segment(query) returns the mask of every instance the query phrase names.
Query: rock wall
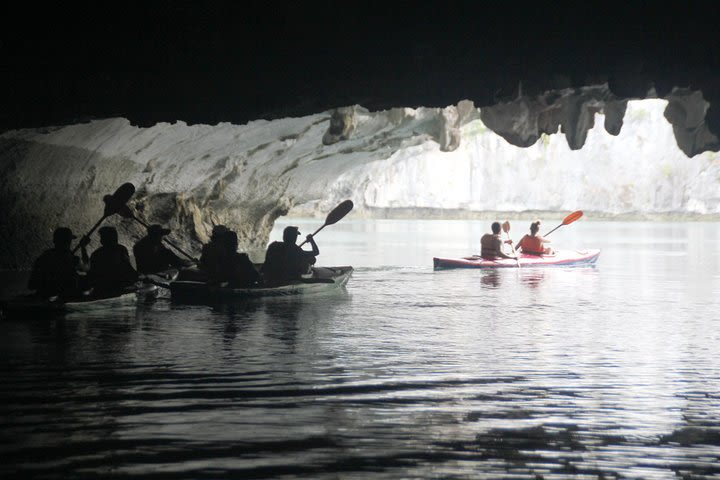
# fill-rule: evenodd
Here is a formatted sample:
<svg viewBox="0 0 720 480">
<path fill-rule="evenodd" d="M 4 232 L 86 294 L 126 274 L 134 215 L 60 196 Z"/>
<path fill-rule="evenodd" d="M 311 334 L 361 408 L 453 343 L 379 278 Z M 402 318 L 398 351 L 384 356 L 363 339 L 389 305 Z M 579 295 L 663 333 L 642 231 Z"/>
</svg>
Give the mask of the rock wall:
<svg viewBox="0 0 720 480">
<path fill-rule="evenodd" d="M 103 211 L 102 197 L 126 182 L 134 183 L 137 191 L 129 204 L 146 223 L 160 223 L 172 229 L 171 241 L 196 256 L 215 224 L 224 224 L 238 232 L 240 247 L 260 262 L 275 219 L 287 213 L 293 206 L 325 198 L 339 176 L 361 164 L 387 158 L 398 149 L 431 140 L 450 144 L 458 139 L 445 130 L 456 128 L 460 119 L 455 106 L 444 109 L 402 109 L 373 113 L 355 105 L 344 116 L 353 123 L 351 131 L 341 124 L 336 142 L 326 140 L 336 132 L 339 112 L 329 112 L 298 118 L 252 122 L 241 126 L 229 124 L 189 126 L 183 122 L 158 124 L 149 128 L 134 127 L 127 119 L 118 118 L 40 130 L 15 130 L 0 135 L 0 201 L 4 208 L 0 225 L 0 268 L 28 268 L 38 253 L 49 246 L 53 230 L 58 226 L 70 226 L 77 235 L 85 233 L 101 218 Z M 113 216 L 105 224 L 117 225 L 123 244 L 130 245 L 143 234 L 143 227 L 132 221 Z M 477 115 L 477 110 L 465 105 L 461 110 L 466 115 Z M 90 248 L 98 246 L 97 236 Z"/>
<path fill-rule="evenodd" d="M 488 133 L 481 138 L 494 149 L 491 158 L 480 158 L 488 167 L 479 183 L 497 184 L 498 177 L 490 162 L 504 155 L 504 142 L 529 150 L 538 146 L 549 136 L 565 143 L 570 152 L 583 149 L 600 113 L 604 119 L 602 129 L 613 137 L 622 134 L 628 104 L 603 86 L 580 89 L 567 89 L 532 97 L 522 96 L 480 110 L 467 100 L 444 108 L 396 108 L 372 113 L 358 104 L 304 117 L 254 121 L 246 124 L 188 125 L 183 122 L 157 124 L 148 128 L 139 128 L 121 117 L 53 128 L 8 131 L 0 136 L 0 201 L 4 208 L 0 220 L 0 268 L 28 268 L 37 254 L 49 245 L 54 227 L 69 226 L 80 236 L 102 217 L 102 197 L 128 181 L 137 187 L 130 205 L 144 222 L 164 224 L 172 229 L 171 241 L 196 255 L 215 224 L 225 224 L 238 232 L 240 247 L 260 262 L 275 220 L 299 205 L 309 205 L 322 217 L 341 199 L 354 198 L 359 209 L 384 196 L 390 184 L 402 198 L 404 181 L 421 171 L 395 160 L 428 151 L 427 162 L 439 152 L 438 162 L 469 154 L 465 145 L 468 126 L 479 125 Z M 697 91 L 675 90 L 669 93 L 665 117 L 671 124 L 678 146 L 689 157 L 718 148 L 718 141 L 704 122 L 708 105 Z M 106 224 L 117 225 L 123 242 L 129 246 L 144 233 L 142 228 L 131 220 L 110 217 Z M 408 190 L 411 198 L 444 208 L 488 208 L 483 204 L 461 203 L 451 207 Z M 702 192 L 714 192 L 715 184 L 710 179 Z M 564 208 L 562 200 L 548 203 L 551 208 Z M 524 208 L 511 200 L 505 206 L 510 209 Z M 553 162 L 547 151 L 538 157 Z M 668 132 L 664 140 L 675 143 Z M 439 162 L 433 168 L 444 168 Z"/>
</svg>

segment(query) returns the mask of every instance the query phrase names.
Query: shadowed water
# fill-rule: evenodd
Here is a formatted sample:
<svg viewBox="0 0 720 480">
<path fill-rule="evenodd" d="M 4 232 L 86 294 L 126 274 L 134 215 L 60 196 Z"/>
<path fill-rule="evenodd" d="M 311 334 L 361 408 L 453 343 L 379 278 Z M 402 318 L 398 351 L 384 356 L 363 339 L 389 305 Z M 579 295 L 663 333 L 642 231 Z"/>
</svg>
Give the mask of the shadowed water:
<svg viewBox="0 0 720 480">
<path fill-rule="evenodd" d="M 0 343 L 0 449 L 2 477 L 35 478 L 449 478 L 708 478 L 720 476 L 720 299 L 720 227 L 714 223 L 612 223 L 581 221 L 552 233 L 556 247 L 602 248 L 596 267 L 572 268 L 432 271 L 432 257 L 474 254 L 487 222 L 344 220 L 319 234 L 320 265 L 353 265 L 357 268 L 345 291 L 305 298 L 276 298 L 222 306 L 179 306 L 167 298 L 136 308 L 85 316 L 3 322 Z M 319 227 L 317 219 L 278 223 L 273 238 L 290 222 L 307 234 Z M 519 239 L 528 222 L 514 221 L 512 235 Z"/>
</svg>

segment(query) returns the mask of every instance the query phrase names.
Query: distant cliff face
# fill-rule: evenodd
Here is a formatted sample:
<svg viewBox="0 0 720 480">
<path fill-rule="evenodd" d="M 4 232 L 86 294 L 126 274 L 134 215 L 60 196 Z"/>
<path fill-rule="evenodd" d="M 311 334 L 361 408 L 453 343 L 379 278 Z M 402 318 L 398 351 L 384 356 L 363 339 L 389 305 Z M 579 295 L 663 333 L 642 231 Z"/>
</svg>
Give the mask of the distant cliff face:
<svg viewBox="0 0 720 480">
<path fill-rule="evenodd" d="M 437 139 L 443 151 L 452 151 L 459 146 L 458 127 L 471 120 L 480 112 L 480 117 L 488 128 L 504 138 L 510 144 L 521 147 L 530 147 L 544 134 L 550 135 L 560 132 L 564 133 L 568 146 L 573 150 L 579 150 L 584 146 L 588 131 L 595 126 L 595 113 L 604 114 L 604 128 L 610 135 L 618 135 L 622 128 L 628 101 L 648 99 L 662 99 L 668 102 L 664 115 L 673 128 L 673 136 L 679 148 L 689 157 L 708 151 L 716 152 L 720 150 L 720 122 L 717 117 L 717 108 L 712 106 L 701 90 L 675 88 L 661 94 L 654 87 L 643 90 L 637 85 L 633 87 L 622 84 L 615 80 L 615 93 L 607 84 L 545 91 L 534 95 L 523 92 L 521 84 L 510 98 L 498 99 L 487 105 L 480 107 L 468 101 L 458 102 L 457 108 L 443 109 Z M 327 144 L 350 139 L 354 124 L 353 110 L 347 108 L 335 110 L 330 127 L 323 140 Z"/>
<path fill-rule="evenodd" d="M 668 101 L 660 100 L 629 101 L 624 107 L 622 119 L 613 110 L 608 114 L 596 113 L 586 120 L 587 131 L 582 131 L 583 145 L 581 149 L 571 149 L 573 134 L 542 134 L 538 140 L 527 146 L 517 147 L 491 131 L 484 122 L 485 111 L 476 119 L 465 122 L 452 132 L 460 145 L 452 151 L 443 150 L 441 143 L 430 141 L 396 150 L 387 160 L 360 165 L 337 180 L 334 190 L 348 196 L 351 191 L 353 201 L 371 215 L 422 215 L 478 217 L 477 212 L 526 212 L 525 217 L 532 211 L 573 211 L 581 207 L 595 217 L 617 216 L 638 218 L 678 216 L 720 215 L 720 153 L 706 152 L 689 158 L 679 148 L 673 136 L 673 127 L 666 119 Z M 343 198 L 328 193 L 329 203 L 338 203 Z M 618 130 L 611 128 L 619 119 L 623 128 Z M 304 209 L 296 209 L 292 214 L 300 214 Z"/>
<path fill-rule="evenodd" d="M 103 215 L 102 197 L 128 181 L 137 189 L 129 204 L 144 222 L 168 225 L 172 241 L 196 255 L 215 224 L 225 224 L 238 231 L 240 246 L 260 262 L 274 221 L 295 207 L 311 205 L 317 215 L 323 216 L 342 199 L 353 198 L 357 210 L 379 208 L 427 208 L 517 210 L 597 208 L 615 212 L 643 208 L 655 211 L 690 211 L 719 214 L 718 161 L 708 147 L 718 142 L 703 122 L 704 99 L 695 93 L 675 91 L 665 104 L 656 100 L 654 114 L 644 118 L 641 109 L 629 116 L 628 104 L 602 87 L 568 91 L 531 99 L 524 97 L 480 110 L 467 100 L 445 108 L 402 108 L 373 112 L 356 105 L 304 117 L 254 121 L 247 124 L 189 125 L 182 122 L 140 128 L 121 118 L 36 130 L 15 130 L 0 135 L 0 202 L 3 206 L 0 228 L 0 267 L 27 269 L 36 255 L 49 245 L 53 228 L 67 225 L 80 236 Z M 129 246 L 144 233 L 140 225 L 113 215 L 105 223 L 118 226 L 122 242 Z M 613 140 L 626 134 L 637 139 L 631 149 L 612 145 Z M 654 131 L 661 132 L 661 141 L 651 138 Z M 685 154 L 707 152 L 689 159 Z"/>
</svg>

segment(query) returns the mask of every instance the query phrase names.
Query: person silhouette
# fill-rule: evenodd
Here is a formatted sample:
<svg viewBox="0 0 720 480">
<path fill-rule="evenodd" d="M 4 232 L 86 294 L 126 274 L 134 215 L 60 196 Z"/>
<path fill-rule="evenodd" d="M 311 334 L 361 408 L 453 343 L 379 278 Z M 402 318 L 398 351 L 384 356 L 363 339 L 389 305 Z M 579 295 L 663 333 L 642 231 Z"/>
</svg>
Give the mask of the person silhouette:
<svg viewBox="0 0 720 480">
<path fill-rule="evenodd" d="M 262 271 L 263 280 L 267 286 L 276 286 L 286 284 L 291 281 L 299 279 L 305 274 L 309 273 L 312 266 L 316 261 L 316 256 L 321 253 L 311 234 L 306 236 L 307 241 L 311 244 L 312 251 L 303 250 L 296 242 L 300 233 L 297 226 L 287 226 L 283 232 L 283 241 L 272 242 L 267 249 Z"/>
<path fill-rule="evenodd" d="M 134 244 L 133 251 L 138 274 L 154 274 L 166 271 L 173 268 L 179 269 L 185 267 L 187 263 L 163 245 L 162 240 L 164 236 L 169 234 L 170 230 L 163 227 L 157 224 L 152 224 L 147 227 L 147 235 Z"/>
<path fill-rule="evenodd" d="M 227 256 L 227 243 L 224 238 L 229 230 L 225 225 L 215 225 L 212 230 L 210 241 L 203 245 L 199 262 L 199 268 L 204 274 L 208 280 L 214 282 L 223 277 L 223 264 Z"/>
<path fill-rule="evenodd" d="M 130 261 L 128 251 L 126 247 L 118 243 L 118 231 L 113 227 L 106 226 L 99 229 L 101 246 L 92 253 L 87 277 L 88 283 L 93 289 L 93 294 L 98 295 L 113 294 L 134 284 L 137 280 L 138 276 Z"/>
<path fill-rule="evenodd" d="M 248 288 L 260 286 L 262 278 L 247 254 L 243 253 L 237 251 L 238 245 L 238 240 L 237 233 L 233 231 L 228 231 L 223 238 L 226 249 L 226 261 L 223 265 L 223 273 L 220 280 L 229 282 L 229 286 L 233 288 Z"/>
<path fill-rule="evenodd" d="M 72 232 L 70 228 L 64 227 L 58 227 L 53 234 L 53 247 L 46 250 L 35 260 L 28 283 L 28 288 L 34 291 L 37 296 L 46 297 L 62 296 L 66 297 L 76 295 L 81 291 L 81 278 L 79 272 L 83 267 L 80 258 L 73 254 L 70 247 L 73 239 L 77 238 Z M 88 258 L 84 246 L 81 242 L 84 258 Z"/>
</svg>

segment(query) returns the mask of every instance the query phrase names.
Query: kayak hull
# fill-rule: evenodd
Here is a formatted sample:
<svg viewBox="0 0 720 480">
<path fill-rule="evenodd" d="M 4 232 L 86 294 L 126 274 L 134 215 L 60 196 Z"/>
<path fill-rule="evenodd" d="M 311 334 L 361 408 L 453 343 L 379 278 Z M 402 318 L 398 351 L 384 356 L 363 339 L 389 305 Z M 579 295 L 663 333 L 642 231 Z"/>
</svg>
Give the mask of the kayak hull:
<svg viewBox="0 0 720 480">
<path fill-rule="evenodd" d="M 255 298 L 304 295 L 322 293 L 332 291 L 346 286 L 354 269 L 348 265 L 338 267 L 313 267 L 313 275 L 289 284 L 276 287 L 234 288 L 216 285 L 210 285 L 204 282 L 185 280 L 178 280 L 169 283 L 172 301 L 184 303 L 197 303 L 239 301 Z"/>
<path fill-rule="evenodd" d="M 16 296 L 3 303 L 2 308 L 3 316 L 9 318 L 24 318 L 31 316 L 38 318 L 44 318 L 48 316 L 76 313 L 88 314 L 137 305 L 138 301 L 143 301 L 153 297 L 158 287 L 145 287 L 125 291 L 116 295 L 99 297 L 90 295 L 66 299 L 49 299 L 30 294 Z"/>
<path fill-rule="evenodd" d="M 490 260 L 484 259 L 478 256 L 473 256 L 457 258 L 451 258 L 433 257 L 433 268 L 437 270 L 444 269 L 473 268 L 487 269 L 506 268 L 551 267 L 558 266 L 562 267 L 575 266 L 586 266 L 595 264 L 600 254 L 600 249 L 589 249 L 585 250 L 561 250 L 552 255 L 536 255 L 520 254 L 517 261 L 514 259 L 502 259 Z"/>
<path fill-rule="evenodd" d="M 177 270 L 143 276 L 133 287 L 131 287 L 110 295 L 79 295 L 68 298 L 57 298 L 49 299 L 32 294 L 21 294 L 2 302 L 0 306 L 0 311 L 5 318 L 24 318 L 31 316 L 37 318 L 72 313 L 87 314 L 131 307 L 140 303 L 153 301 L 158 298 L 162 289 L 160 281 L 166 282 L 170 279 L 177 277 Z"/>
</svg>

